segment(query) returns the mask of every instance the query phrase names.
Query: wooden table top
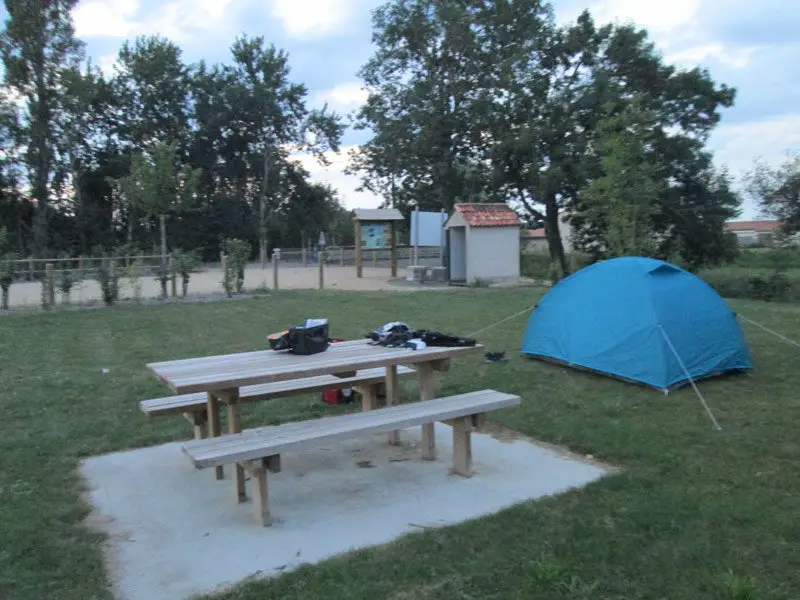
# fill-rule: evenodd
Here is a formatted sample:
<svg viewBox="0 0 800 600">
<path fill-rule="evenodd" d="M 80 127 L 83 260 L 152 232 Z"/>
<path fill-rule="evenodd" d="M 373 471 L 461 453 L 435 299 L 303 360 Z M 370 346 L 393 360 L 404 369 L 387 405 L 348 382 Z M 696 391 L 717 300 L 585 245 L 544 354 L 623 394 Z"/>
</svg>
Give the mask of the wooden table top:
<svg viewBox="0 0 800 600">
<path fill-rule="evenodd" d="M 445 347 L 429 347 L 422 350 L 414 350 L 406 348 L 390 348 L 372 345 L 366 339 L 332 344 L 326 352 L 308 356 L 296 355 L 287 351 L 274 351 L 270 350 L 151 363 L 146 366 L 176 393 L 207 392 L 265 383 L 395 365 L 408 365 L 443 360 L 484 350 L 482 345 L 455 348 Z"/>
</svg>

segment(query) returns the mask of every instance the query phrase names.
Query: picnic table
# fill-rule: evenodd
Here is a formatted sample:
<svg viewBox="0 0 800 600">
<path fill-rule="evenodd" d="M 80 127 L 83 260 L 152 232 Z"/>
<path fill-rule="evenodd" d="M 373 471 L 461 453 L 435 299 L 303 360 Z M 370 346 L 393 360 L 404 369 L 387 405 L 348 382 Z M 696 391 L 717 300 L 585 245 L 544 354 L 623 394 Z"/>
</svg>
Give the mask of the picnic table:
<svg viewBox="0 0 800 600">
<path fill-rule="evenodd" d="M 386 406 L 391 407 L 399 402 L 398 365 L 415 366 L 420 384 L 420 401 L 433 400 L 436 396 L 436 372 L 449 370 L 449 359 L 484 350 L 483 346 L 459 347 L 429 347 L 419 350 L 386 347 L 370 344 L 367 339 L 332 344 L 325 352 L 308 356 L 297 355 L 290 352 L 269 350 L 167 361 L 148 364 L 148 368 L 177 394 L 205 392 L 207 397 L 208 430 L 212 437 L 221 436 L 220 405 L 227 407 L 228 434 L 241 433 L 239 415 L 240 387 L 328 375 L 346 378 L 363 369 L 385 368 Z M 422 424 L 422 457 L 433 461 L 436 455 L 433 423 Z M 237 496 L 241 502 L 246 499 L 244 468 L 237 464 L 235 474 Z M 398 431 L 390 431 L 389 442 L 395 444 L 400 443 Z M 221 479 L 221 467 L 217 467 L 217 476 Z"/>
</svg>

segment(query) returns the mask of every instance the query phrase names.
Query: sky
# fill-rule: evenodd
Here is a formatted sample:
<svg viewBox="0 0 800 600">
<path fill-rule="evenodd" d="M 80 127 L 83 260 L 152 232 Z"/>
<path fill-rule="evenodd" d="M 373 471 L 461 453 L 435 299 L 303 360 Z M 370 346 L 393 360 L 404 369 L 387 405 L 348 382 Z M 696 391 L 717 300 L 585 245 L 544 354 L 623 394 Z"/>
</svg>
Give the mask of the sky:
<svg viewBox="0 0 800 600">
<path fill-rule="evenodd" d="M 736 106 L 723 112 L 722 121 L 709 141 L 718 166 L 727 166 L 734 177 L 740 178 L 758 158 L 777 165 L 789 152 L 800 149 L 800 37 L 800 2 L 787 0 L 675 0 L 664 2 L 643 0 L 553 0 L 558 21 L 567 22 L 588 8 L 599 22 L 632 22 L 646 29 L 667 60 L 686 68 L 706 66 L 715 80 L 737 88 Z M 139 35 L 162 34 L 182 46 L 185 61 L 228 62 L 231 44 L 238 35 L 261 36 L 288 52 L 293 81 L 305 83 L 309 90 L 309 106 L 320 107 L 325 103 L 343 115 L 355 110 L 366 97 L 356 73 L 371 55 L 371 12 L 382 0 L 81 0 L 73 13 L 77 36 L 87 43 L 87 51 L 94 61 L 110 73 L 121 42 Z M 334 185 L 347 208 L 378 206 L 380 199 L 356 190 L 358 179 L 343 173 L 348 153 L 364 140 L 364 132 L 346 131 L 339 155 L 328 155 L 332 167 L 323 168 L 310 157 L 299 157 L 314 178 Z M 757 218 L 758 210 L 747 200 L 741 218 Z"/>
</svg>

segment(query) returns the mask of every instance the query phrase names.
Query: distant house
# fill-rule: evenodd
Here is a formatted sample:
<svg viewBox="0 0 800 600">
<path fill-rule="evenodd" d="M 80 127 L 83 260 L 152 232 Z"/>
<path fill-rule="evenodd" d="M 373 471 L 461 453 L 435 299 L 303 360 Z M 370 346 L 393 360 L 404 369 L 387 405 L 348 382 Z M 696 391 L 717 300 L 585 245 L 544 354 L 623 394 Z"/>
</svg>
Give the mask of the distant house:
<svg viewBox="0 0 800 600">
<path fill-rule="evenodd" d="M 545 252 L 549 249 L 546 236 L 546 232 L 544 228 L 523 230 L 521 233 L 521 247 L 523 252 Z M 565 218 L 562 218 L 559 226 L 562 242 L 565 252 L 570 252 L 573 250 L 572 237 L 572 228 Z"/>
<path fill-rule="evenodd" d="M 778 220 L 758 220 L 756 221 L 742 221 L 728 222 L 724 225 L 726 231 L 734 233 L 740 246 L 771 246 L 773 242 L 773 233 L 782 226 L 782 222 Z"/>
</svg>

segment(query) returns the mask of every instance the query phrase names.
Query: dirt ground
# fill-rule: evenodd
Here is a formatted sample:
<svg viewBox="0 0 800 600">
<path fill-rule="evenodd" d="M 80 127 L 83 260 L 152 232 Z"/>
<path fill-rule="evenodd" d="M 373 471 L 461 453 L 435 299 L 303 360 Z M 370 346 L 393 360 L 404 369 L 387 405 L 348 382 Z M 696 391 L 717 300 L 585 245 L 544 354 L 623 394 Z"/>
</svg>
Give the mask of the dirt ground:
<svg viewBox="0 0 800 600">
<path fill-rule="evenodd" d="M 428 289 L 446 290 L 450 287 L 426 288 L 410 286 L 399 286 L 391 283 L 390 271 L 386 268 L 364 267 L 364 278 L 357 278 L 355 267 L 326 266 L 324 273 L 324 284 L 326 289 L 365 291 L 396 290 L 410 291 Z M 279 268 L 279 289 L 317 289 L 319 280 L 318 269 L 315 265 L 307 267 L 297 266 L 287 266 Z M 200 296 L 222 293 L 222 271 L 218 269 L 209 269 L 193 275 L 189 287 L 189 295 Z M 11 286 L 9 300 L 10 308 L 38 306 L 41 302 L 41 284 L 37 282 L 20 282 Z M 94 280 L 85 280 L 75 286 L 71 293 L 70 302 L 77 304 L 93 303 L 101 301 L 100 285 Z M 245 289 L 255 289 L 265 287 L 273 288 L 273 269 L 269 267 L 263 270 L 259 267 L 249 267 L 245 273 Z M 140 279 L 141 298 L 157 298 L 160 294 L 160 284 L 155 278 L 144 277 Z M 134 292 L 128 280 L 120 279 L 120 295 L 122 299 L 134 298 Z M 57 290 L 55 300 L 60 303 L 63 299 L 61 295 Z M 405 277 L 405 269 L 399 269 L 398 276 Z"/>
</svg>

